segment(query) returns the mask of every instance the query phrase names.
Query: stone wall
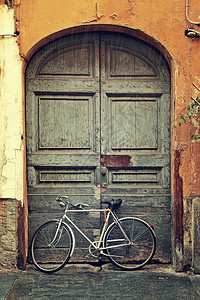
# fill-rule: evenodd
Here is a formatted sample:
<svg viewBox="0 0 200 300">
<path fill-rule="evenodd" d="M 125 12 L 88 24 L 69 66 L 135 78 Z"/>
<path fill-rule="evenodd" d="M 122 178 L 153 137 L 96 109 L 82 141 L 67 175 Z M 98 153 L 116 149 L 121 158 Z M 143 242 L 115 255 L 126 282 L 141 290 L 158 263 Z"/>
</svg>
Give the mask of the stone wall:
<svg viewBox="0 0 200 300">
<path fill-rule="evenodd" d="M 0 226 L 1 230 L 0 239 L 0 251 L 1 255 L 0 264 L 0 269 L 7 269 L 16 268 L 16 257 L 17 251 L 16 246 L 17 242 L 16 227 L 17 212 L 16 205 L 16 201 L 12 199 L 6 199 L 4 200 L 0 199 Z"/>
</svg>

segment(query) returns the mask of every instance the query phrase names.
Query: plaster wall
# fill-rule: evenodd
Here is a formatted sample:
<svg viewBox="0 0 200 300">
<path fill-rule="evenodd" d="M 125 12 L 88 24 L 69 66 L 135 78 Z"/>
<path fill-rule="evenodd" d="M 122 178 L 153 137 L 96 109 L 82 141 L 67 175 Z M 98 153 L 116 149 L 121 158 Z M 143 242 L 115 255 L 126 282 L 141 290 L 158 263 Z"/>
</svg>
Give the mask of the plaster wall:
<svg viewBox="0 0 200 300">
<path fill-rule="evenodd" d="M 9 268 L 16 267 L 17 247 L 18 242 L 17 235 L 18 201 L 23 202 L 23 143 L 22 139 L 23 135 L 22 112 L 22 65 L 19 53 L 19 49 L 17 43 L 17 38 L 13 36 L 15 28 L 14 15 L 14 10 L 10 9 L 10 11 L 6 5 L 0 5 L 0 142 L 0 222 L 1 226 L 0 243 L 1 260 L 0 261 L 0 268 Z"/>
<path fill-rule="evenodd" d="M 171 68 L 172 87 L 171 122 L 172 141 L 171 145 L 172 153 L 172 217 L 174 213 L 174 260 L 177 270 L 182 269 L 182 265 L 190 264 L 192 251 L 191 203 L 193 197 L 200 194 L 200 141 L 191 141 L 191 132 L 197 132 L 199 127 L 198 119 L 179 127 L 180 114 L 184 112 L 191 99 L 197 92 L 192 83 L 200 87 L 199 66 L 199 55 L 200 39 L 188 38 L 184 35 L 185 30 L 189 28 L 199 30 L 199 26 L 190 24 L 186 18 L 186 3 L 182 0 L 155 1 L 139 0 L 127 0 L 109 1 L 105 0 L 69 1 L 60 0 L 56 2 L 46 0 L 42 1 L 36 0 L 32 2 L 25 0 L 20 3 L 18 11 L 20 21 L 18 25 L 20 45 L 20 53 L 28 59 L 40 47 L 57 37 L 85 30 L 108 30 L 120 31 L 137 36 L 156 46 L 165 56 Z M 190 1 L 189 14 L 190 19 L 200 21 L 199 0 Z"/>
<path fill-rule="evenodd" d="M 103 25 L 105 30 L 110 30 L 107 25 L 112 25 L 121 26 L 113 30 L 126 31 L 127 28 L 137 31 L 134 33 L 139 36 L 142 32 L 158 45 L 162 45 L 171 57 L 171 65 L 173 65 L 172 77 L 173 77 L 172 85 L 173 90 L 172 109 L 172 128 L 174 135 L 174 139 L 172 144 L 172 148 L 177 149 L 181 152 L 181 161 L 180 174 L 184 181 L 183 190 L 184 196 L 187 197 L 193 194 L 195 195 L 200 193 L 200 180 L 198 174 L 200 170 L 199 147 L 199 143 L 191 142 L 189 125 L 174 128 L 179 120 L 180 114 L 190 101 L 190 97 L 196 92 L 192 84 L 193 83 L 200 86 L 198 55 L 200 44 L 200 40 L 187 38 L 184 34 L 185 29 L 193 28 L 198 30 L 198 26 L 192 25 L 187 21 L 185 14 L 185 1 L 181 0 L 162 0 L 158 1 L 136 0 L 120 0 L 116 1 L 98 0 L 90 0 L 84 1 L 74 0 L 73 2 L 60 0 L 56 2 L 47 0 L 41 1 L 37 0 L 33 1 L 24 0 L 20 2 L 17 11 L 18 25 L 20 45 L 20 53 L 29 59 L 36 49 L 58 36 L 68 34 L 79 31 L 90 30 L 90 25 L 96 26 Z M 192 20 L 200 20 L 200 12 L 198 0 L 190 1 L 189 15 Z M 197 122 L 193 121 L 194 131 L 200 126 Z M 196 155 L 191 155 L 192 151 Z"/>
<path fill-rule="evenodd" d="M 17 43 L 17 38 L 12 36 L 7 36 L 3 37 L 0 37 L 0 112 L 1 110 L 0 119 L 0 137 L 1 141 L 0 146 L 0 179 L 1 183 L 0 188 L 0 198 L 11 198 L 21 200 L 23 199 L 23 144 L 22 140 L 23 136 L 22 113 L 22 78 L 21 74 L 22 70 L 22 66 Z M 0 5 L 0 35 L 7 34 L 14 34 L 14 17 L 13 10 L 8 10 L 7 6 Z"/>
</svg>

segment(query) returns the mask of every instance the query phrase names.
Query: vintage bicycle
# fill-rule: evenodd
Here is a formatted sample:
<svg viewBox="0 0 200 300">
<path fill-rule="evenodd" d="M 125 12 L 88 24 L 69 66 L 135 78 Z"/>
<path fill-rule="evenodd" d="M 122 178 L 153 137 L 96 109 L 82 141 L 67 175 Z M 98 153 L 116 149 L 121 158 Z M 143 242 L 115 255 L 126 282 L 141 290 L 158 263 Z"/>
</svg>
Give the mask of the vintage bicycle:
<svg viewBox="0 0 200 300">
<path fill-rule="evenodd" d="M 70 224 L 89 242 L 89 255 L 101 259 L 104 255 L 116 266 L 124 270 L 135 270 L 141 268 L 150 262 L 156 251 L 156 236 L 152 225 L 137 217 L 128 217 L 118 218 L 115 211 L 121 206 L 123 200 L 119 199 L 101 202 L 103 205 L 107 205 L 107 208 L 93 209 L 88 209 L 89 204 L 78 203 L 74 205 L 67 200 L 68 196 L 59 196 L 56 200 L 64 210 L 63 216 L 58 220 L 52 220 L 45 223 L 37 229 L 33 236 L 30 249 L 33 262 L 38 269 L 47 273 L 53 273 L 63 268 L 72 256 L 75 248 L 75 237 Z M 69 212 L 74 213 L 102 212 L 104 215 L 104 222 L 98 241 L 92 241 L 82 230 L 69 216 Z M 110 225 L 109 221 L 111 216 L 113 221 Z"/>
</svg>

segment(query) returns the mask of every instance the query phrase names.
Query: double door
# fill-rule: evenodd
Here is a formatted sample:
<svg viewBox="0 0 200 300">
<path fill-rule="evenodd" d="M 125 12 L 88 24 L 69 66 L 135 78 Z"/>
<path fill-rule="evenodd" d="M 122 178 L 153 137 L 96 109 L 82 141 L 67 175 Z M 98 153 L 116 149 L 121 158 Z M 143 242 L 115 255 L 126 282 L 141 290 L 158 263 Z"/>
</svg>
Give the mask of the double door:
<svg viewBox="0 0 200 300">
<path fill-rule="evenodd" d="M 124 202 L 118 214 L 140 216 L 153 224 L 159 238 L 158 249 L 158 257 L 164 261 L 169 261 L 171 256 L 170 243 L 170 79 L 168 67 L 165 60 L 159 52 L 151 46 L 137 39 L 119 34 L 94 32 L 74 35 L 58 39 L 38 51 L 31 60 L 28 66 L 26 76 L 27 175 L 28 183 L 29 223 L 30 237 L 37 226 L 45 220 L 54 218 L 58 214 L 55 196 L 63 194 L 67 195 L 72 203 L 82 202 L 87 203 L 94 208 L 100 207 L 103 200 L 121 198 Z M 88 234 L 98 235 L 100 224 L 100 214 L 93 214 L 86 218 L 82 218 L 79 222 L 87 231 L 92 226 L 92 231 Z"/>
</svg>

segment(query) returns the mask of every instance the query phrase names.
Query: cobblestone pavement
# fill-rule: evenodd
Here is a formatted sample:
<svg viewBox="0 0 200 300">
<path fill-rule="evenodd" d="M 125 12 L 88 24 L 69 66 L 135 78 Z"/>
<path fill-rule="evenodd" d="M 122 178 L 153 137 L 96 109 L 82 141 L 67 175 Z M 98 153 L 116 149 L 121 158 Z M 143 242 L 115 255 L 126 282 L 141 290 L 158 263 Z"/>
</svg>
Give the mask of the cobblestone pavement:
<svg viewBox="0 0 200 300">
<path fill-rule="evenodd" d="M 183 273 L 175 273 L 170 266 L 156 266 L 150 265 L 139 271 L 130 272 L 124 271 L 120 271 L 109 264 L 103 265 L 102 268 L 98 266 L 93 266 L 86 264 L 68 264 L 65 268 L 58 272 L 50 275 L 40 272 L 30 265 L 28 266 L 26 271 L 10 272 L 0 272 L 0 299 L 14 300 L 23 299 L 39 300 L 52 299 L 52 300 L 59 299 L 107 299 L 112 300 L 117 299 L 158 300 L 174 300 L 179 299 L 196 300 L 200 299 L 200 275 L 195 275 Z"/>
</svg>

